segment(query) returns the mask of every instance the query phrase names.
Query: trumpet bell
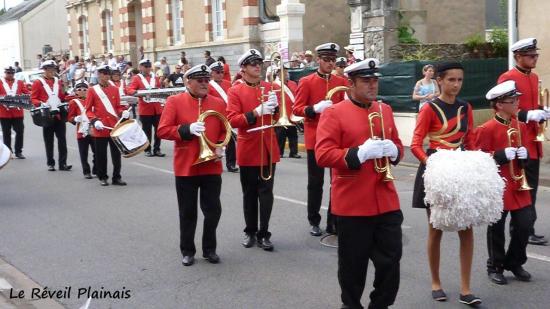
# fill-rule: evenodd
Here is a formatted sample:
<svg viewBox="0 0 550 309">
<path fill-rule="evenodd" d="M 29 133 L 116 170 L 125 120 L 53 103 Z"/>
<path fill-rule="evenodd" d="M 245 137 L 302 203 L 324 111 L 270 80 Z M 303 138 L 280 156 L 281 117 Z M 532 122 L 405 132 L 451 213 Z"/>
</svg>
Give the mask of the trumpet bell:
<svg viewBox="0 0 550 309">
<path fill-rule="evenodd" d="M 287 118 L 289 117 L 280 117 L 278 121 L 272 125 L 275 127 L 285 127 L 296 126 Z"/>
<path fill-rule="evenodd" d="M 539 132 L 536 137 L 534 141 L 538 142 L 542 142 L 546 141 L 546 138 L 544 130 L 539 130 Z"/>
</svg>

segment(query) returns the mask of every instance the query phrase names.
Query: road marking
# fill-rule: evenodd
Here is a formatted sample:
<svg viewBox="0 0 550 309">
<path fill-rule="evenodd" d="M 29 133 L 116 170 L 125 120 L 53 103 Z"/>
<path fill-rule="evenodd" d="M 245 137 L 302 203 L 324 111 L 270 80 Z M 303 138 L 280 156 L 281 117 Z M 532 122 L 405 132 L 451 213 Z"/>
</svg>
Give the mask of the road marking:
<svg viewBox="0 0 550 309">
<path fill-rule="evenodd" d="M 171 174 L 173 175 L 174 174 L 173 171 L 165 169 L 159 168 L 145 164 L 137 162 L 132 162 L 133 165 L 135 165 L 150 169 L 164 173 Z"/>
<path fill-rule="evenodd" d="M 3 278 L 0 278 L 0 290 L 9 290 L 13 288 L 8 281 Z"/>
<path fill-rule="evenodd" d="M 528 251 L 527 256 L 528 257 L 533 259 L 542 260 L 540 261 L 550 262 L 550 257 L 534 253 L 529 253 Z"/>
</svg>

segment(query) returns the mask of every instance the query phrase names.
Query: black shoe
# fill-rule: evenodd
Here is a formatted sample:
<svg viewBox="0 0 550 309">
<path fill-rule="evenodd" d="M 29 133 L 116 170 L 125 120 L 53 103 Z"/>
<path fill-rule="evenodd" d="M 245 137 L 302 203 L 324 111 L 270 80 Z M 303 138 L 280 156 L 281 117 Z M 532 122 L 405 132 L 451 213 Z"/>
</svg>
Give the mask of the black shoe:
<svg viewBox="0 0 550 309">
<path fill-rule="evenodd" d="M 524 270 L 522 266 L 518 266 L 513 269 L 510 270 L 513 274 L 517 280 L 527 282 L 531 280 L 531 277 L 530 273 L 525 270 Z"/>
<path fill-rule="evenodd" d="M 259 247 L 266 251 L 273 251 L 274 247 L 272 243 L 269 239 L 264 237 L 265 238 L 259 238 L 258 241 L 258 247 Z"/>
<path fill-rule="evenodd" d="M 56 171 L 55 167 L 53 165 L 49 165 L 51 166 L 48 166 L 48 171 Z"/>
<path fill-rule="evenodd" d="M 112 182 L 113 185 L 121 186 L 125 186 L 128 184 L 120 179 L 113 179 Z"/>
<path fill-rule="evenodd" d="M 152 151 L 145 151 L 145 156 L 148 157 L 153 157 L 154 155 L 150 152 Z"/>
<path fill-rule="evenodd" d="M 61 165 L 60 167 L 59 165 L 59 170 L 62 171 L 70 171 L 72 169 L 72 165 Z"/>
<path fill-rule="evenodd" d="M 534 237 L 535 236 L 529 236 L 528 243 L 532 245 L 539 245 L 543 246 L 547 245 L 547 240 L 543 238 L 542 239 Z"/>
<path fill-rule="evenodd" d="M 94 177 L 89 173 L 85 173 L 84 176 L 85 179 L 91 179 Z"/>
<path fill-rule="evenodd" d="M 154 152 L 154 156 L 161 157 L 165 157 L 166 155 L 159 150 Z"/>
<path fill-rule="evenodd" d="M 193 265 L 195 260 L 194 261 L 194 256 L 183 256 L 182 263 L 185 266 L 189 266 Z"/>
<path fill-rule="evenodd" d="M 209 262 L 213 264 L 216 264 L 220 262 L 220 259 L 218 255 L 214 252 L 211 253 L 203 254 L 203 257 Z"/>
<path fill-rule="evenodd" d="M 244 240 L 242 243 L 242 245 L 246 248 L 251 248 L 256 242 L 256 236 L 254 235 L 249 234 L 245 234 Z"/>
<path fill-rule="evenodd" d="M 532 236 L 539 239 L 544 239 L 545 237 L 546 236 L 540 235 L 538 235 L 534 233 L 530 236 Z"/>
<path fill-rule="evenodd" d="M 327 225 L 325 232 L 328 234 L 332 235 L 336 235 L 337 234 L 336 227 L 333 225 Z"/>
<path fill-rule="evenodd" d="M 447 296 L 443 290 L 441 289 L 437 290 L 432 290 L 432 298 L 437 301 L 442 302 L 446 301 L 447 300 Z"/>
<path fill-rule="evenodd" d="M 460 294 L 459 302 L 467 305 L 474 306 L 482 303 L 481 299 L 472 294 L 464 295 Z"/>
<path fill-rule="evenodd" d="M 322 235 L 322 231 L 319 227 L 318 225 L 313 225 L 315 226 L 311 226 L 310 234 L 313 236 L 317 236 L 317 237 Z"/>
<path fill-rule="evenodd" d="M 507 284 L 507 280 L 504 276 L 502 272 L 489 272 L 488 275 L 489 279 L 493 282 L 499 285 L 503 285 Z"/>
<path fill-rule="evenodd" d="M 297 154 L 290 154 L 289 156 L 290 158 L 294 158 L 298 159 L 302 158 L 301 155 Z"/>
<path fill-rule="evenodd" d="M 108 179 L 100 179 L 100 185 L 103 186 L 108 186 L 109 184 L 107 180 Z"/>
<path fill-rule="evenodd" d="M 26 157 L 20 153 L 16 154 L 15 153 L 15 157 L 18 159 L 26 159 Z"/>
<path fill-rule="evenodd" d="M 234 173 L 238 173 L 239 171 L 239 169 L 235 167 L 227 167 L 227 170 L 230 172 Z"/>
</svg>

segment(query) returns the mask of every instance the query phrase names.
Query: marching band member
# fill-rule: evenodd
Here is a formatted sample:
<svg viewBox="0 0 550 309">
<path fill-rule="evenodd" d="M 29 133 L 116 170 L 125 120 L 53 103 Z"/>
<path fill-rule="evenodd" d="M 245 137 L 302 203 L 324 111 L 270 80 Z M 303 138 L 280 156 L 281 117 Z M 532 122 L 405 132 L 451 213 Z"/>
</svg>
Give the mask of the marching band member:
<svg viewBox="0 0 550 309">
<path fill-rule="evenodd" d="M 378 92 L 378 60 L 371 58 L 346 67 L 346 72 L 351 79 L 350 98 L 327 108 L 320 118 L 317 133 L 315 152 L 319 166 L 332 168 L 332 213 L 336 216 L 338 240 L 338 277 L 341 289 L 342 308 L 362 308 L 361 297 L 364 289 L 369 259 L 373 262 L 375 269 L 374 290 L 370 295 L 371 302 L 368 308 L 386 308 L 393 304 L 398 291 L 400 276 L 400 261 L 402 253 L 402 241 L 401 226 L 403 218 L 396 189 L 392 181 L 385 181 L 385 175 L 375 170 L 375 159 L 384 162 L 384 157 L 388 158 L 387 163 L 388 169 L 390 163 L 396 165 L 403 156 L 403 147 L 396 128 L 391 107 L 375 99 Z M 371 121 L 370 117 L 373 113 L 382 114 L 382 118 L 376 117 Z"/>
<path fill-rule="evenodd" d="M 550 118 L 550 110 L 541 110 L 538 104 L 538 87 L 539 79 L 537 74 L 532 71 L 536 66 L 538 58 L 537 40 L 534 38 L 527 38 L 514 43 L 511 47 L 511 51 L 514 55 L 516 66 L 510 70 L 502 74 L 498 79 L 498 83 L 508 80 L 514 80 L 518 91 L 523 94 L 519 99 L 519 104 L 518 121 L 526 123 L 527 138 L 523 142 L 529 154 L 529 158 L 526 163 L 525 170 L 529 186 L 533 188 L 530 192 L 532 203 L 536 221 L 536 200 L 539 178 L 540 159 L 543 155 L 542 142 L 535 141 L 539 128 L 539 122 Z M 534 226 L 530 232 L 529 243 L 535 245 L 546 245 L 547 241 L 544 236 L 535 234 Z"/>
<path fill-rule="evenodd" d="M 0 104 L 0 124 L 2 128 L 3 136 L 3 142 L 13 153 L 13 149 L 16 158 L 21 159 L 25 159 L 25 157 L 22 153 L 24 136 L 24 112 L 22 108 L 14 107 L 8 107 Z M 5 68 L 4 73 L 4 77 L 0 79 L 0 96 L 10 95 L 12 96 L 24 94 L 30 94 L 23 81 L 18 81 L 13 78 L 16 71 L 14 67 L 10 66 Z M 16 132 L 14 149 L 11 146 L 11 133 L 12 129 Z"/>
<path fill-rule="evenodd" d="M 222 181 L 222 165 L 220 160 L 211 160 L 193 166 L 194 161 L 200 156 L 199 137 L 205 133 L 209 140 L 216 141 L 227 133 L 219 120 L 209 117 L 202 123 L 197 120 L 198 115 L 207 110 L 214 110 L 225 116 L 226 104 L 220 99 L 214 96 L 207 95 L 210 76 L 210 69 L 205 65 L 197 65 L 187 71 L 184 76 L 188 79 L 187 92 L 169 97 L 159 124 L 159 137 L 174 141 L 174 167 L 180 224 L 180 249 L 183 256 L 182 262 L 185 267 L 193 264 L 196 251 L 194 241 L 197 219 L 197 204 L 200 189 L 200 206 L 204 216 L 204 224 L 202 242 L 203 257 L 211 263 L 218 263 L 220 259 L 216 253 L 216 230 L 221 214 L 221 206 L 220 197 Z M 221 157 L 222 149 L 218 148 L 214 151 Z"/>
<path fill-rule="evenodd" d="M 347 79 L 347 78 L 344 73 L 344 69 L 348 66 L 347 61 L 348 60 L 344 57 L 339 57 L 336 59 L 334 71 L 331 73 L 334 75 Z"/>
<path fill-rule="evenodd" d="M 126 95 L 126 84 L 121 75 L 122 75 L 120 70 L 111 68 L 111 80 L 109 80 L 109 84 L 117 88 L 120 96 L 121 97 Z"/>
<path fill-rule="evenodd" d="M 324 178 L 324 168 L 319 166 L 316 162 L 314 148 L 316 140 L 316 132 L 320 115 L 328 107 L 343 100 L 345 95 L 341 92 L 334 95 L 331 100 L 325 100 L 326 94 L 333 88 L 339 86 L 347 86 L 349 82 L 345 79 L 331 74 L 335 64 L 337 54 L 340 48 L 336 43 L 326 43 L 316 47 L 317 59 L 319 67 L 316 73 L 300 79 L 297 90 L 296 101 L 292 112 L 297 116 L 305 117 L 304 122 L 304 129 L 305 145 L 307 152 L 308 185 L 307 186 L 308 195 L 307 199 L 308 219 L 311 226 L 310 234 L 314 236 L 322 236 L 322 231 L 319 226 L 321 219 L 320 211 L 322 199 Z M 327 233 L 335 233 L 333 225 L 334 221 L 331 215 L 329 203 L 329 209 L 327 212 Z"/>
<path fill-rule="evenodd" d="M 495 86 L 488 92 L 486 96 L 495 112 L 495 116 L 479 127 L 476 132 L 476 145 L 481 150 L 492 154 L 496 163 L 501 166 L 499 173 L 506 181 L 504 196 L 504 209 L 501 219 L 487 228 L 487 242 L 488 252 L 487 269 L 490 280 L 498 284 L 506 284 L 507 281 L 503 274 L 504 270 L 510 270 L 519 281 L 530 281 L 531 275 L 521 267 L 527 260 L 526 248 L 528 243 L 529 233 L 534 221 L 534 211 L 531 205 L 531 197 L 528 189 L 519 190 L 522 181 L 514 178 L 522 169 L 520 162 L 528 160 L 528 150 L 521 144 L 528 138 L 526 125 L 515 118 L 518 110 L 518 97 L 522 95 L 516 89 L 514 81 L 509 80 Z M 510 214 L 513 227 L 510 232 L 511 237 L 508 250 L 505 250 L 505 226 L 508 213 Z M 515 135 L 509 135 L 510 130 L 515 130 Z"/>
<path fill-rule="evenodd" d="M 224 78 L 225 66 L 221 61 L 217 61 L 212 64 L 209 67 L 211 71 L 211 79 L 209 83 L 209 90 L 208 94 L 222 99 L 226 105 L 228 100 L 227 92 L 231 87 L 231 83 Z M 236 173 L 240 170 L 236 166 L 236 149 L 235 145 L 236 135 L 233 131 L 232 134 L 232 138 L 228 144 L 225 152 L 226 156 L 226 166 L 228 171 Z"/>
<path fill-rule="evenodd" d="M 276 127 L 275 130 L 278 138 L 278 142 L 280 151 L 280 156 L 283 157 L 286 141 L 288 137 L 289 149 L 289 158 L 302 158 L 298 153 L 298 135 L 296 126 L 290 126 L 288 127 Z M 289 76 L 288 71 L 285 71 L 285 85 L 286 86 L 282 87 L 285 95 L 285 103 L 289 118 L 293 106 L 295 102 L 295 97 L 296 91 L 298 86 L 296 82 L 289 80 Z M 280 86 L 280 78 L 278 77 L 280 73 L 276 69 L 274 76 L 277 76 L 275 82 Z"/>
<path fill-rule="evenodd" d="M 86 100 L 86 96 L 88 89 L 88 84 L 81 82 L 75 85 L 74 90 L 76 97 L 69 102 L 68 121 L 76 125 L 76 132 L 80 158 L 84 177 L 87 179 L 93 179 L 92 174 L 96 174 L 95 148 L 94 141 L 89 133 L 90 122 L 86 114 L 85 104 Z M 90 147 L 93 154 L 92 163 L 93 167 L 91 169 L 88 160 L 88 155 Z"/>
<path fill-rule="evenodd" d="M 428 156 L 438 149 L 457 149 L 472 150 L 476 149 L 473 131 L 473 115 L 471 105 L 456 97 L 461 89 L 464 77 L 464 69 L 460 63 L 446 62 L 437 67 L 437 81 L 441 90 L 440 96 L 422 107 L 418 115 L 411 145 L 411 151 L 420 162 L 414 185 L 413 200 L 413 208 L 426 208 L 429 219 L 430 211 L 429 206 L 424 203 L 425 191 L 423 177 Z M 481 303 L 481 299 L 471 294 L 470 285 L 471 267 L 473 256 L 474 243 L 473 228 L 458 231 L 460 242 L 461 285 L 460 302 L 465 304 L 472 305 Z M 432 281 L 432 298 L 437 301 L 446 301 L 447 297 L 441 286 L 439 274 L 440 246 L 443 231 L 434 228 L 430 223 L 427 248 Z M 423 142 L 427 135 L 431 141 L 427 153 L 423 148 Z"/>
<path fill-rule="evenodd" d="M 65 99 L 65 95 L 63 90 L 62 82 L 55 76 L 57 71 L 57 64 L 52 60 L 43 61 L 40 68 L 44 70 L 43 76 L 33 82 L 31 90 L 31 101 L 37 107 L 48 107 L 53 118 L 53 123 L 51 126 L 43 127 L 43 135 L 46 151 L 48 170 L 55 171 L 54 148 L 54 134 L 58 142 L 59 162 L 59 170 L 66 171 L 70 171 L 73 165 L 67 165 L 66 126 L 61 113 L 65 113 L 59 107 Z"/>
<path fill-rule="evenodd" d="M 126 186 L 126 182 L 122 181 L 121 176 L 121 154 L 113 141 L 110 137 L 110 130 L 106 127 L 114 128 L 119 121 L 119 118 L 126 119 L 130 117 L 129 112 L 120 105 L 120 100 L 119 89 L 109 84 L 111 70 L 108 65 L 104 65 L 98 68 L 99 84 L 88 89 L 85 107 L 87 116 L 90 122 L 93 127 L 91 131 L 94 139 L 97 175 L 100 181 L 101 186 L 108 186 L 107 161 L 107 146 L 110 147 L 111 156 L 113 167 L 113 172 L 112 185 Z"/>
<path fill-rule="evenodd" d="M 260 127 L 262 123 L 269 125 L 272 118 L 275 122 L 278 118 L 278 98 L 272 91 L 271 84 L 261 80 L 261 70 L 263 59 L 259 51 L 252 49 L 241 56 L 238 61 L 242 74 L 242 82 L 231 87 L 228 92 L 228 104 L 227 108 L 228 118 L 232 127 L 238 129 L 237 148 L 237 162 L 240 167 L 240 177 L 243 194 L 244 214 L 246 226 L 244 230 L 245 236 L 242 245 L 247 248 L 251 247 L 257 242 L 259 247 L 267 251 L 273 250 L 273 245 L 270 240 L 269 223 L 274 199 L 273 188 L 275 169 L 276 163 L 280 161 L 277 141 L 273 128 L 269 128 L 262 131 L 247 132 L 248 129 Z M 258 203 L 260 223 L 258 230 Z M 272 177 L 268 177 L 271 168 Z"/>
<path fill-rule="evenodd" d="M 140 96 L 138 106 L 138 111 L 143 130 L 147 136 L 150 144 L 152 140 L 152 129 L 154 128 L 155 133 L 154 138 L 153 153 L 150 146 L 145 150 L 145 156 L 150 157 L 156 156 L 161 157 L 166 156 L 160 151 L 161 140 L 157 135 L 158 126 L 162 111 L 161 103 L 156 102 L 152 103 L 146 103 Z M 128 95 L 133 95 L 139 90 L 158 88 L 161 88 L 160 80 L 151 71 L 152 64 L 148 59 L 144 59 L 139 62 L 140 70 L 141 72 L 132 78 L 131 82 L 128 86 L 127 91 Z"/>
</svg>

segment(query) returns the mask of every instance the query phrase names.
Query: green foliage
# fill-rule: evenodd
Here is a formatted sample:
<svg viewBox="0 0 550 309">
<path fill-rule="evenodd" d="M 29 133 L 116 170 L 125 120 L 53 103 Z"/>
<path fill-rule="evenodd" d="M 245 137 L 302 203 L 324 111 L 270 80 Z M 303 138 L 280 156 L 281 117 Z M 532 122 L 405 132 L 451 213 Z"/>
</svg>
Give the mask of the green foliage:
<svg viewBox="0 0 550 309">
<path fill-rule="evenodd" d="M 425 61 L 436 61 L 441 59 L 441 57 L 437 55 L 429 48 L 423 46 L 419 46 L 419 48 L 414 53 L 404 54 L 402 58 L 403 61 L 412 61 L 416 60 Z"/>
<path fill-rule="evenodd" d="M 507 29 L 499 28 L 495 28 L 492 30 L 491 39 L 491 45 L 493 49 L 494 55 L 494 57 L 507 57 L 508 53 L 508 34 L 506 30 Z"/>
<path fill-rule="evenodd" d="M 419 40 L 414 37 L 414 34 L 415 30 L 408 24 L 404 22 L 403 21 L 403 16 L 401 12 L 399 12 L 399 25 L 397 31 L 398 29 L 398 42 L 401 44 L 420 44 Z"/>
<path fill-rule="evenodd" d="M 3 9 L 0 9 L 0 16 L 1 16 L 6 13 L 6 12 L 5 8 L 1 8 Z"/>
<path fill-rule="evenodd" d="M 469 37 L 465 40 L 464 44 L 468 49 L 471 52 L 477 50 L 478 50 L 483 47 L 486 43 L 484 38 L 479 34 L 476 34 Z"/>
</svg>

